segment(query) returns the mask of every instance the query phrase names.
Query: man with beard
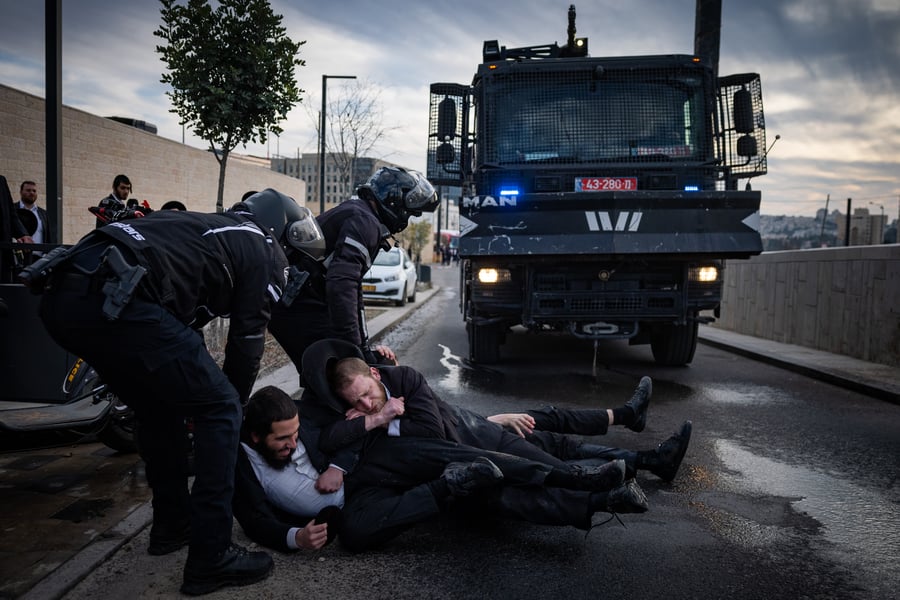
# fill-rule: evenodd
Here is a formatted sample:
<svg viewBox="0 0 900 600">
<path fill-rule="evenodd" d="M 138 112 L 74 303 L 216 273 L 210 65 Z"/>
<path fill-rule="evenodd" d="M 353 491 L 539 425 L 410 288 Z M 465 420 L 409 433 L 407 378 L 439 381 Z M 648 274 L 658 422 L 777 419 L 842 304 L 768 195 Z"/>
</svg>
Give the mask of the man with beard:
<svg viewBox="0 0 900 600">
<path fill-rule="evenodd" d="M 237 464 L 235 493 L 233 503 L 234 515 L 249 537 L 261 545 L 285 552 L 300 549 L 319 549 L 332 540 L 342 527 L 341 507 L 345 506 L 345 491 L 342 485 L 333 490 L 324 490 L 319 474 L 326 470 L 352 471 L 358 458 L 353 450 L 347 449 L 327 458 L 318 450 L 318 431 L 305 420 L 299 420 L 296 404 L 285 392 L 271 385 L 254 392 L 246 409 Z M 416 487 L 402 494 L 392 494 L 386 499 L 366 504 L 364 508 L 366 532 L 373 528 L 381 535 L 392 537 L 407 527 L 438 513 L 433 488 L 439 485 L 435 483 Z M 486 461 L 471 465 L 456 465 L 445 470 L 440 492 L 445 497 L 452 494 L 465 495 L 475 488 L 492 484 L 500 477 L 495 467 Z"/>
</svg>

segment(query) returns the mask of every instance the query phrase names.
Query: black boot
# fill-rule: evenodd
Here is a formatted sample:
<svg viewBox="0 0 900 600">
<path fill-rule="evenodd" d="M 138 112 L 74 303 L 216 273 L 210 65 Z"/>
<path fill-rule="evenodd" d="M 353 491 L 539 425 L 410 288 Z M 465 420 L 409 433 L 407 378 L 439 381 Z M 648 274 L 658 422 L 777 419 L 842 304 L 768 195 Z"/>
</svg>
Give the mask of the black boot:
<svg viewBox="0 0 900 600">
<path fill-rule="evenodd" d="M 644 376 L 641 379 L 631 399 L 625 405 L 633 410 L 634 414 L 634 419 L 631 425 L 626 426 L 631 430 L 637 432 L 643 431 L 646 425 L 647 411 L 652 393 L 652 381 L 650 377 Z"/>
<path fill-rule="evenodd" d="M 196 559 L 189 554 L 184 570 L 184 576 L 181 592 L 188 595 L 203 595 L 225 586 L 240 586 L 252 584 L 265 579 L 270 573 L 274 565 L 271 556 L 265 552 L 251 552 L 240 546 L 233 543 L 215 558 L 205 559 Z"/>
<path fill-rule="evenodd" d="M 626 469 L 625 460 L 618 459 L 599 466 L 590 466 L 572 465 L 574 480 L 573 489 L 589 491 L 608 491 L 620 486 L 624 481 Z"/>
<path fill-rule="evenodd" d="M 642 513 L 647 511 L 649 507 L 647 499 L 643 491 L 634 479 L 629 479 L 625 483 L 606 493 L 591 495 L 593 511 L 602 511 L 612 513 Z"/>
<path fill-rule="evenodd" d="M 498 484 L 504 478 L 501 470 L 491 461 L 484 457 L 478 457 L 470 463 L 456 462 L 448 464 L 443 471 L 442 478 L 446 483 L 451 496 L 467 496 L 474 490 Z"/>
<path fill-rule="evenodd" d="M 165 555 L 176 551 L 187 545 L 190 539 L 190 523 L 189 519 L 185 519 L 174 522 L 168 522 L 154 518 L 150 533 L 150 538 L 148 548 L 148 553 L 152 555 Z"/>
<path fill-rule="evenodd" d="M 637 468 L 647 470 L 667 482 L 671 482 L 676 476 L 689 444 L 692 431 L 692 421 L 685 421 L 678 431 L 652 451 L 638 452 Z"/>
</svg>

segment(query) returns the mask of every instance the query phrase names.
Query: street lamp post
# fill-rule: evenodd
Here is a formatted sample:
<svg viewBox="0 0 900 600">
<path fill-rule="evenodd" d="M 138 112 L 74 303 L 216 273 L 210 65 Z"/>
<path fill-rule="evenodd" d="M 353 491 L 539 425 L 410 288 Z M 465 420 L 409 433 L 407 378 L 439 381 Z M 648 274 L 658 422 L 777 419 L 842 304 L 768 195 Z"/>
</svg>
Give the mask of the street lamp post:
<svg viewBox="0 0 900 600">
<path fill-rule="evenodd" d="M 326 75 L 322 74 L 322 103 L 320 117 L 320 140 L 319 163 L 319 192 L 320 208 L 319 215 L 323 214 L 325 210 L 325 163 L 326 141 L 325 131 L 326 125 L 326 91 L 327 81 L 329 78 L 342 79 L 356 79 L 356 76 L 342 76 Z"/>
<path fill-rule="evenodd" d="M 877 206 L 880 208 L 881 212 L 880 218 L 878 224 L 879 224 L 878 241 L 879 245 L 883 242 L 885 225 L 886 225 L 886 221 L 884 218 L 884 205 L 869 201 L 869 204 L 873 206 Z"/>
</svg>

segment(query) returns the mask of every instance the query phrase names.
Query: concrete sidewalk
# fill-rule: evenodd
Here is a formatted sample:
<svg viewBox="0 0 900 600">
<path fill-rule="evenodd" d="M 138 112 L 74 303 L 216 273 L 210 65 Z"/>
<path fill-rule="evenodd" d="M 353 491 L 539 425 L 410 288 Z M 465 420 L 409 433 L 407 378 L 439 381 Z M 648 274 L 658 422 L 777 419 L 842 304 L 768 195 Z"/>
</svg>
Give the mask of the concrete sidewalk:
<svg viewBox="0 0 900 600">
<path fill-rule="evenodd" d="M 700 325 L 700 342 L 764 362 L 857 392 L 900 405 L 900 369 L 886 365 L 861 360 L 850 357 L 736 333 L 706 325 Z"/>
</svg>

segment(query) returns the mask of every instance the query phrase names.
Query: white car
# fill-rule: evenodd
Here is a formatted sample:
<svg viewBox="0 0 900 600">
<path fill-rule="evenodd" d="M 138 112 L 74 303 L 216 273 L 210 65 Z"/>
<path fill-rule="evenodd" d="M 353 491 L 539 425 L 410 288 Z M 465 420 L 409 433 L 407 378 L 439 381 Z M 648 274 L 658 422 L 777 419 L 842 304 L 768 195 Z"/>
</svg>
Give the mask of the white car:
<svg viewBox="0 0 900 600">
<path fill-rule="evenodd" d="M 381 250 L 375 259 L 371 268 L 365 275 L 362 282 L 362 287 L 364 299 L 375 300 L 391 300 L 398 306 L 404 306 L 407 301 L 414 302 L 416 297 L 417 273 L 416 266 L 403 248 L 395 247 L 388 251 Z"/>
</svg>

